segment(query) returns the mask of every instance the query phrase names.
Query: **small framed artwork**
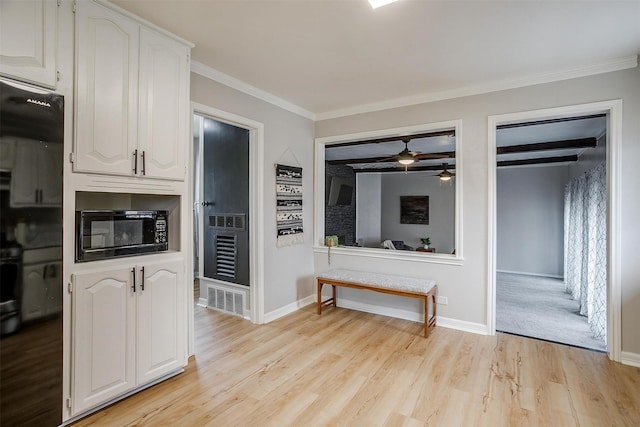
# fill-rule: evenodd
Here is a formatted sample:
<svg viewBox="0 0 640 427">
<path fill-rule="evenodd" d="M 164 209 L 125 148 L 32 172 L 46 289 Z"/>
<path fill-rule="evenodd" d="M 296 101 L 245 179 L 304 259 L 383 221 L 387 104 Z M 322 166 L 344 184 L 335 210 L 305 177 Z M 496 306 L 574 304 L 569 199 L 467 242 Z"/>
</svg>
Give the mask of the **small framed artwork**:
<svg viewBox="0 0 640 427">
<path fill-rule="evenodd" d="M 416 224 L 429 225 L 429 196 L 400 196 L 401 217 L 399 222 L 402 224 Z"/>
</svg>

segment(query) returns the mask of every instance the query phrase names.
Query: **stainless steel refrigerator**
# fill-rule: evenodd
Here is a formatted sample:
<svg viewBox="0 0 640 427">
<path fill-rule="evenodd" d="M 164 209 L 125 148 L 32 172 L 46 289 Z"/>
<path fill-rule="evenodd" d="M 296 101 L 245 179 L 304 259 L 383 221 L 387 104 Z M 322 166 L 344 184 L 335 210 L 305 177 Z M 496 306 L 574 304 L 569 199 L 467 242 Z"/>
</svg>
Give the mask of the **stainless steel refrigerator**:
<svg viewBox="0 0 640 427">
<path fill-rule="evenodd" d="M 62 423 L 62 294 L 62 216 L 63 122 L 64 100 L 62 96 L 5 79 L 0 79 L 0 330 L 0 425 L 4 427 L 29 425 L 56 426 Z"/>
</svg>

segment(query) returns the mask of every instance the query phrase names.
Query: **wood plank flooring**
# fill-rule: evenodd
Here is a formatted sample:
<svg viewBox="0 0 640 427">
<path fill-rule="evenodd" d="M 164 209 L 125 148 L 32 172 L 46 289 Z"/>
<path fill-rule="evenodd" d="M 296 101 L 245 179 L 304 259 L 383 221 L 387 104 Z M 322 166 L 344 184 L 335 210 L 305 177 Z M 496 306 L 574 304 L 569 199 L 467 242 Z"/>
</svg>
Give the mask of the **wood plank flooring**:
<svg viewBox="0 0 640 427">
<path fill-rule="evenodd" d="M 427 340 L 419 335 L 422 324 L 339 308 L 328 310 L 318 317 L 313 304 L 297 312 L 266 325 L 259 326 L 235 317 L 196 306 L 196 355 L 182 374 L 102 410 L 76 423 L 76 427 L 93 425 L 110 426 L 417 426 L 640 426 L 640 369 L 611 362 L 601 353 L 505 334 L 489 337 L 437 327 Z"/>
</svg>

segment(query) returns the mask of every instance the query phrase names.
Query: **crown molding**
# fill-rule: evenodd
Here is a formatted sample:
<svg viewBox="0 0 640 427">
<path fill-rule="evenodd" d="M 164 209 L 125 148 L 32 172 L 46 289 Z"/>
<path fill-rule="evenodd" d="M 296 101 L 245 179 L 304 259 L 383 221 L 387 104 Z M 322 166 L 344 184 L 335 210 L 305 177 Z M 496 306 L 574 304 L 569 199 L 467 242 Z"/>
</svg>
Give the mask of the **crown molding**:
<svg viewBox="0 0 640 427">
<path fill-rule="evenodd" d="M 592 65 L 574 68 L 561 71 L 532 75 L 516 79 L 498 81 L 456 89 L 421 94 L 413 96 L 398 98 L 380 102 L 366 104 L 316 114 L 316 120 L 318 121 L 402 107 L 488 93 L 505 90 L 571 79 L 633 68 L 638 67 L 638 55 L 628 56 L 629 57 L 618 58 Z"/>
<path fill-rule="evenodd" d="M 222 72 L 192 59 L 191 64 L 191 71 L 202 76 L 210 79 L 246 94 L 276 106 L 290 112 L 314 121 L 317 119 L 315 114 L 303 108 L 284 99 L 256 87 L 235 78 Z"/>
<path fill-rule="evenodd" d="M 427 103 L 512 89 L 600 74 L 638 67 L 638 55 L 633 55 L 583 67 L 578 67 L 557 72 L 538 74 L 516 79 L 497 81 L 479 85 L 431 93 L 427 93 L 356 106 L 319 113 L 314 113 L 284 99 L 235 78 L 220 71 L 194 60 L 191 61 L 191 71 L 229 87 L 298 115 L 314 121 L 319 121 L 372 112 Z"/>
</svg>

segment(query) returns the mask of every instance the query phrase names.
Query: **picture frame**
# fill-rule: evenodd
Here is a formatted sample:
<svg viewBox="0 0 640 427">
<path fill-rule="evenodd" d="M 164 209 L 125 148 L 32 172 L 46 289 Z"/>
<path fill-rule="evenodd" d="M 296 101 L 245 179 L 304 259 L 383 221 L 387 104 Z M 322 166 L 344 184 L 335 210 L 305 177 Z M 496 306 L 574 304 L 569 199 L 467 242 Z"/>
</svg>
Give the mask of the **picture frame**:
<svg viewBox="0 0 640 427">
<path fill-rule="evenodd" d="M 429 196 L 400 196 L 400 224 L 412 224 L 429 225 Z"/>
</svg>

